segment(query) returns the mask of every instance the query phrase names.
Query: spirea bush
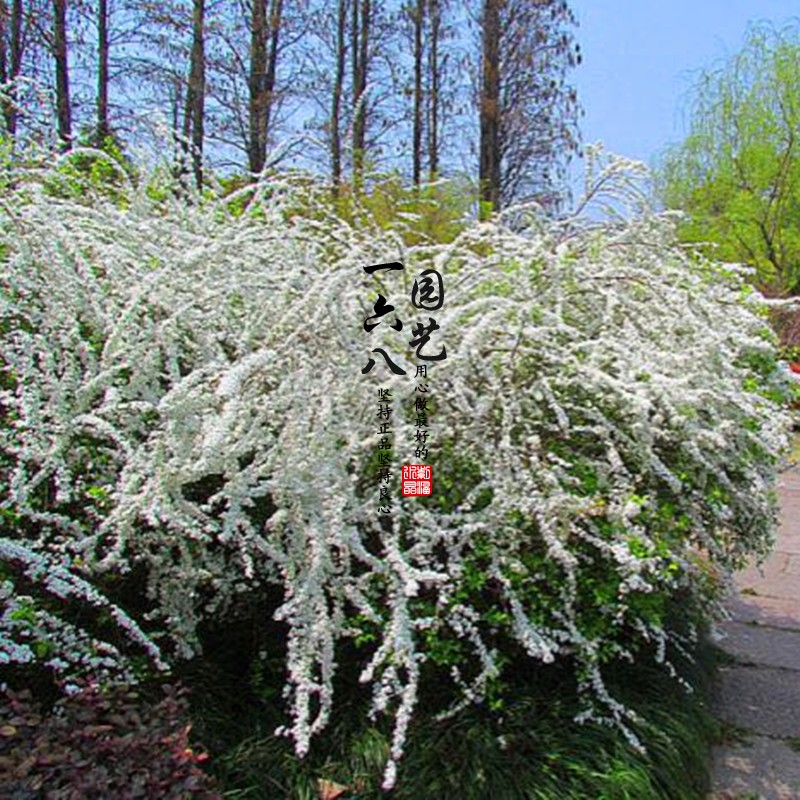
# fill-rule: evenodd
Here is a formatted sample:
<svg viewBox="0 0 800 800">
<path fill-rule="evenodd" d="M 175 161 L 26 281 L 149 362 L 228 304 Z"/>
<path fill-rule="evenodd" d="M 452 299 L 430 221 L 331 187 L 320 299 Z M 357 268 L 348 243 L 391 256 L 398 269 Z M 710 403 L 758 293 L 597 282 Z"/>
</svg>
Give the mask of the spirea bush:
<svg viewBox="0 0 800 800">
<path fill-rule="evenodd" d="M 297 751 L 302 756 L 329 719 L 341 642 L 352 638 L 363 655 L 359 679 L 373 688 L 374 710 L 395 720 L 386 784 L 391 786 L 423 677 L 443 670 L 471 703 L 494 691 L 506 667 L 521 654 L 532 661 L 573 664 L 588 718 L 625 726 L 628 713 L 604 688 L 603 665 L 649 653 L 669 665 L 670 646 L 682 644 L 665 624 L 666 599 L 677 596 L 702 611 L 715 599 L 716 576 L 769 548 L 775 519 L 772 484 L 786 429 L 762 298 L 745 284 L 742 271 L 694 257 L 674 245 L 672 219 L 647 213 L 609 225 L 543 224 L 516 210 L 507 224 L 468 224 L 452 243 L 419 242 L 414 213 L 380 226 L 365 211 L 345 225 L 310 182 L 271 179 L 227 197 L 180 198 L 157 183 L 116 184 L 113 200 L 50 168 L 21 174 L 0 206 L 2 277 L 2 473 L 7 536 L 1 553 L 14 580 L 13 547 L 23 548 L 98 586 L 144 573 L 150 610 L 132 630 L 131 650 L 174 661 L 197 654 L 199 622 L 229 613 L 235 598 L 275 585 L 284 593 L 274 618 L 286 624 L 286 701 Z M 400 464 L 415 463 L 415 364 L 410 328 L 431 315 L 439 325 L 425 351 L 447 350 L 446 360 L 427 363 L 433 495 L 402 499 L 397 481 Z M 392 514 L 380 515 L 378 495 L 378 389 L 391 392 Z M 431 267 L 443 274 L 446 301 L 438 312 L 418 312 L 409 302 L 414 276 Z M 390 328 L 391 314 L 369 334 L 363 328 L 380 291 L 394 306 L 404 329 Z M 8 614 L 3 617 L 3 659 L 14 660 L 27 642 Z M 369 375 L 361 372 L 376 347 L 383 347 L 408 373 L 393 375 L 380 357 Z M 401 260 L 406 269 L 365 275 L 362 266 Z M 611 161 L 597 182 L 611 187 L 622 165 Z"/>
</svg>

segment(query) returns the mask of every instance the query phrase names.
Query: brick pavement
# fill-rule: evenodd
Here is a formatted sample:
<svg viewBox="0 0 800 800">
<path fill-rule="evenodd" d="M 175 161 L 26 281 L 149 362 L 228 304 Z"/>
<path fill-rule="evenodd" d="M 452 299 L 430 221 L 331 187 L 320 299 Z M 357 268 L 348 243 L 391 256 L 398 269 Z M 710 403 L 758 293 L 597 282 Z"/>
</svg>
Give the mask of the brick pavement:
<svg viewBox="0 0 800 800">
<path fill-rule="evenodd" d="M 719 645 L 731 658 L 730 663 L 721 668 L 714 704 L 715 715 L 725 724 L 726 742 L 715 748 L 712 766 L 712 792 L 708 800 L 800 800 L 800 466 L 795 466 L 783 474 L 779 488 L 781 520 L 775 549 L 760 570 L 753 566 L 736 575 L 737 595 L 727 604 L 732 618 L 718 625 Z"/>
</svg>

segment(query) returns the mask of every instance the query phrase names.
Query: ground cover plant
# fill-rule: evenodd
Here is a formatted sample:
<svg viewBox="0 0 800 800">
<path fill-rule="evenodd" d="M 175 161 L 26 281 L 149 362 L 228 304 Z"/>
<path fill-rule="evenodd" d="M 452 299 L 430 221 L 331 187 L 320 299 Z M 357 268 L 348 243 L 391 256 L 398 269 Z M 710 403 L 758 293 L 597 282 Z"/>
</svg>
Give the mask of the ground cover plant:
<svg viewBox="0 0 800 800">
<path fill-rule="evenodd" d="M 610 691 L 639 715 L 634 729 L 647 750 L 634 750 L 619 730 L 608 726 L 576 726 L 573 721 L 579 702 L 569 664 L 534 665 L 523 657 L 510 666 L 504 699 L 472 705 L 443 721 L 425 713 L 428 704 L 439 705 L 443 695 L 456 696 L 446 681 L 423 681 L 419 711 L 412 722 L 393 797 L 411 800 L 481 800 L 488 796 L 512 800 L 597 799 L 699 800 L 708 796 L 708 751 L 720 734 L 707 705 L 717 653 L 705 642 L 687 658 L 678 657 L 677 670 L 695 689 L 688 693 L 650 657 L 635 664 L 616 663 L 608 669 Z M 313 742 L 307 758 L 298 760 L 289 741 L 272 733 L 285 720 L 280 705 L 281 672 L 279 660 L 259 660 L 246 625 L 234 630 L 222 627 L 208 639 L 211 656 L 194 662 L 182 674 L 193 687 L 193 719 L 200 737 L 212 754 L 210 765 L 232 800 L 258 800 L 277 796 L 311 800 L 321 797 L 365 800 L 382 797 L 381 782 L 391 743 L 391 726 L 387 720 L 368 721 L 369 696 L 354 681 L 344 678 L 355 654 L 343 654 L 333 715 L 325 732 Z M 687 621 L 678 603 L 671 605 L 669 625 L 685 628 Z"/>
<path fill-rule="evenodd" d="M 189 196 L 121 169 L 111 197 L 62 164 L 12 173 L 0 206 L 2 381 L 1 479 L 3 486 L 1 659 L 50 669 L 68 683 L 70 676 L 135 679 L 201 655 L 205 628 L 259 613 L 280 631 L 263 658 L 279 660 L 284 730 L 301 757 L 331 721 L 338 673 L 370 690 L 369 712 L 389 725 L 382 784 L 391 788 L 422 693 L 442 680 L 457 689 L 425 702 L 425 716 L 452 716 L 480 701 L 501 710 L 521 664 L 566 668 L 577 686 L 577 720 L 606 723 L 639 748 L 638 718 L 606 681 L 609 666 L 649 659 L 669 670 L 697 632 L 667 625 L 669 603 L 678 598 L 691 619 L 701 620 L 715 602 L 725 570 L 769 548 L 775 520 L 774 475 L 787 437 L 765 304 L 735 266 L 716 264 L 675 247 L 672 218 L 645 213 L 612 225 L 544 224 L 532 211 L 516 210 L 496 223 L 449 226 L 445 242 L 419 234 L 425 203 L 379 223 L 366 205 L 337 216 L 322 187 L 277 175 L 226 196 Z M 406 316 L 413 275 L 432 266 L 445 276 L 446 302 L 436 318 L 448 358 L 429 369 L 434 495 L 396 500 L 390 517 L 378 515 L 376 398 L 379 389 L 391 390 L 394 471 L 414 458 L 413 360 L 401 335 L 384 323 L 369 334 L 362 328 L 380 291 Z M 405 377 L 378 367 L 362 375 L 370 350 L 382 346 L 411 370 Z M 401 260 L 406 270 L 367 277 L 362 266 Z M 596 178 L 609 186 L 623 165 L 611 161 Z"/>
<path fill-rule="evenodd" d="M 197 766 L 207 758 L 207 754 L 193 751 L 189 744 L 190 725 L 186 724 L 187 704 L 181 692 L 168 685 L 160 702 L 145 702 L 138 693 L 120 686 L 108 691 L 88 683 L 75 693 L 59 699 L 52 713 L 43 714 L 27 690 L 19 693 L 5 690 L 0 718 L 0 783 L 6 797 L 45 797 L 63 800 L 103 800 L 110 797 L 126 800 L 155 797 L 176 800 L 191 797 L 195 800 L 217 800 L 222 796 L 213 789 L 213 781 Z"/>
</svg>

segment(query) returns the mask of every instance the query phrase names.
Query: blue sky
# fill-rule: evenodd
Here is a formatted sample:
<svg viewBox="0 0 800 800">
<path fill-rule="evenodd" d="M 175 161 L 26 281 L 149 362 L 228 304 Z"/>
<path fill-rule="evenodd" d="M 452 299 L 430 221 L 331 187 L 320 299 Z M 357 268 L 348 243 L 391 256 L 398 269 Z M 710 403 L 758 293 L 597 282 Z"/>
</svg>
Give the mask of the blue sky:
<svg viewBox="0 0 800 800">
<path fill-rule="evenodd" d="M 800 4 L 794 0 L 627 0 L 572 0 L 571 5 L 579 21 L 576 37 L 585 59 L 572 76 L 585 112 L 581 125 L 584 142 L 604 141 L 605 150 L 649 162 L 668 142 L 681 140 L 685 129 L 680 105 L 698 69 L 739 51 L 749 21 L 768 20 L 778 24 L 800 15 Z"/>
</svg>

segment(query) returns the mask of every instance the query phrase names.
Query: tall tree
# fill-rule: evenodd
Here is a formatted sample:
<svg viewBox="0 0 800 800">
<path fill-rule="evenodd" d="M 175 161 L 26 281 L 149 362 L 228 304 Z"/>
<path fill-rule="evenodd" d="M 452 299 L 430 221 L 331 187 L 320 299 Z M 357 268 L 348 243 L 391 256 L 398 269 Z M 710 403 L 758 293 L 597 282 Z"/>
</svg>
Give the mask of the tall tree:
<svg viewBox="0 0 800 800">
<path fill-rule="evenodd" d="M 192 55 L 194 7 L 175 0 L 161 0 L 157 3 L 146 0 L 127 0 L 135 27 L 126 55 L 125 69 L 121 71 L 122 89 L 132 107 L 146 103 L 151 109 L 160 109 L 171 122 L 173 135 L 179 140 L 187 130 L 186 119 L 188 86 L 192 73 Z"/>
<path fill-rule="evenodd" d="M 195 179 L 198 188 L 202 187 L 202 165 L 204 134 L 206 82 L 205 75 L 205 0 L 193 0 L 192 27 L 192 42 L 189 77 L 187 86 L 183 133 L 185 143 L 191 146 L 191 155 Z"/>
<path fill-rule="evenodd" d="M 282 0 L 253 0 L 252 7 L 251 42 L 249 88 L 249 129 L 248 158 L 250 172 L 256 174 L 261 172 L 265 163 L 270 131 L 270 121 L 273 106 L 282 15 Z"/>
<path fill-rule="evenodd" d="M 335 75 L 333 85 L 330 124 L 330 138 L 332 181 L 334 196 L 338 196 L 340 186 L 342 179 L 342 156 L 341 117 L 342 96 L 346 63 L 346 28 L 348 8 L 347 0 L 338 0 L 336 21 L 335 66 Z"/>
<path fill-rule="evenodd" d="M 61 146 L 65 149 L 71 148 L 72 134 L 72 110 L 70 98 L 70 92 L 67 33 L 67 0 L 54 0 L 53 11 L 53 52 L 55 63 L 56 93 L 57 127 L 57 133 Z"/>
<path fill-rule="evenodd" d="M 417 186 L 422 180 L 427 158 L 428 179 L 434 179 L 439 170 L 440 123 L 443 95 L 441 87 L 446 77 L 444 68 L 447 59 L 440 54 L 443 35 L 442 14 L 446 5 L 442 0 L 415 0 L 404 6 L 404 13 L 410 23 L 411 45 L 413 57 L 410 91 L 412 102 L 410 112 L 412 136 L 411 149 L 412 181 Z"/>
<path fill-rule="evenodd" d="M 368 79 L 371 8 L 371 0 L 353 0 L 352 30 L 353 96 L 353 177 L 354 185 L 359 186 L 363 178 L 364 165 L 366 146 L 367 110 L 366 88 Z"/>
<path fill-rule="evenodd" d="M 97 116 L 95 136 L 97 145 L 101 146 L 110 135 L 109 108 L 109 21 L 108 0 L 98 0 L 97 27 Z"/>
<path fill-rule="evenodd" d="M 422 170 L 423 114 L 423 60 L 424 56 L 423 47 L 423 34 L 426 16 L 426 0 L 417 0 L 411 12 L 414 32 L 413 57 L 414 62 L 413 73 L 412 152 L 412 179 L 415 186 L 420 185 Z"/>
<path fill-rule="evenodd" d="M 482 33 L 481 86 L 479 111 L 480 125 L 479 164 L 480 196 L 482 203 L 482 216 L 486 215 L 488 209 L 499 210 L 501 183 L 500 160 L 501 155 L 500 140 L 500 65 L 501 10 L 506 0 L 483 0 Z"/>
<path fill-rule="evenodd" d="M 24 44 L 23 39 L 23 9 L 22 0 L 11 0 L 11 7 L 9 12 L 7 0 L 0 0 L 0 83 L 7 85 L 6 93 L 7 99 L 2 100 L 2 110 L 6 130 L 13 140 L 16 133 L 19 110 L 17 106 L 18 88 L 16 83 L 21 74 Z"/>
<path fill-rule="evenodd" d="M 406 80 L 411 74 L 406 61 L 402 58 L 401 39 L 410 29 L 406 3 L 391 4 L 374 0 L 339 0 L 334 4 L 317 3 L 312 37 L 300 50 L 304 71 L 302 89 L 306 108 L 317 107 L 317 113 L 306 121 L 307 127 L 320 129 L 326 143 L 325 164 L 336 187 L 341 185 L 350 166 L 350 179 L 355 187 L 363 184 L 367 155 L 372 168 L 381 168 L 383 162 L 394 161 L 393 167 L 406 161 L 410 146 L 400 139 L 411 118 L 407 105 L 412 92 L 406 90 Z"/>
<path fill-rule="evenodd" d="M 570 31 L 577 22 L 565 0 L 484 0 L 482 23 L 482 59 L 480 103 L 480 169 L 481 199 L 495 210 L 519 200 L 537 200 L 550 212 L 557 211 L 565 195 L 563 180 L 568 159 L 577 151 L 577 120 L 580 112 L 575 91 L 566 81 L 567 72 L 580 62 L 580 52 Z"/>
<path fill-rule="evenodd" d="M 439 121 L 441 102 L 440 85 L 442 81 L 444 61 L 440 59 L 440 45 L 442 33 L 442 0 L 428 0 L 428 12 L 430 20 L 430 41 L 428 49 L 428 77 L 429 81 L 427 110 L 428 130 L 429 179 L 434 180 L 439 172 Z"/>
<path fill-rule="evenodd" d="M 7 46 L 9 21 L 9 14 L 8 5 L 6 0 L 0 0 L 0 80 L 4 85 L 8 80 Z"/>
</svg>

